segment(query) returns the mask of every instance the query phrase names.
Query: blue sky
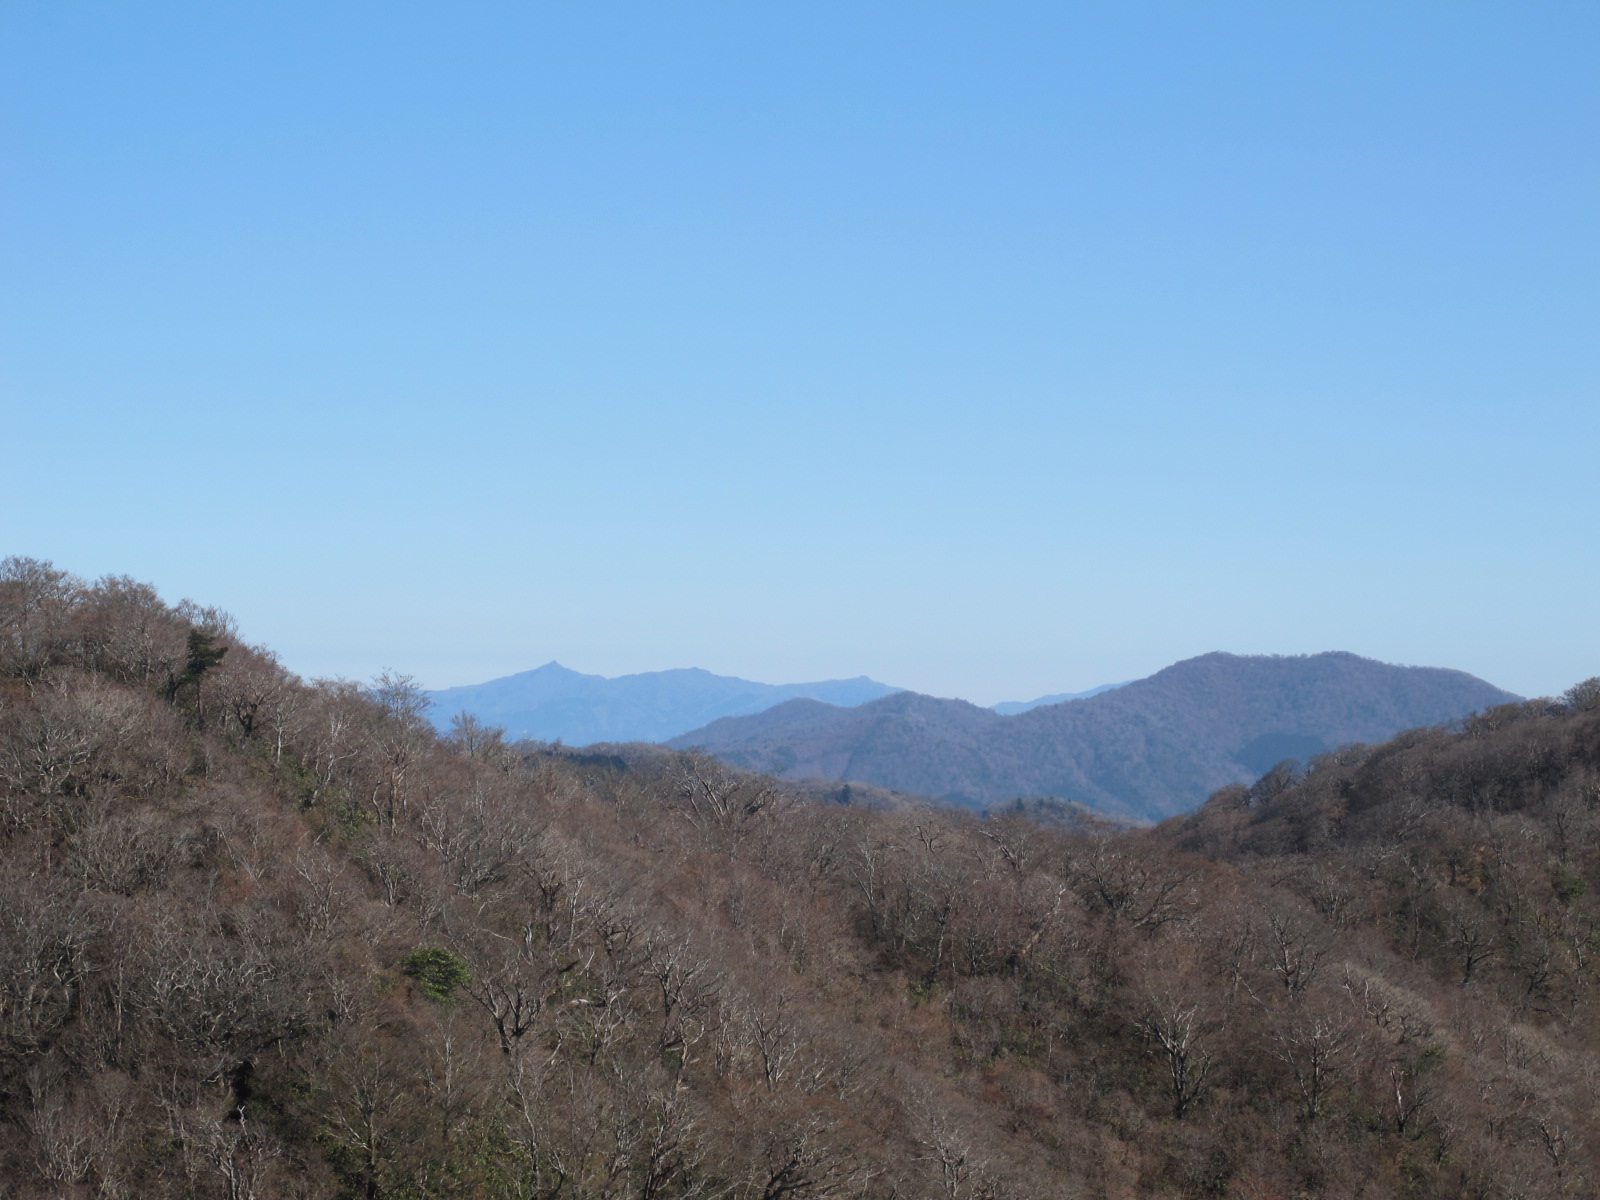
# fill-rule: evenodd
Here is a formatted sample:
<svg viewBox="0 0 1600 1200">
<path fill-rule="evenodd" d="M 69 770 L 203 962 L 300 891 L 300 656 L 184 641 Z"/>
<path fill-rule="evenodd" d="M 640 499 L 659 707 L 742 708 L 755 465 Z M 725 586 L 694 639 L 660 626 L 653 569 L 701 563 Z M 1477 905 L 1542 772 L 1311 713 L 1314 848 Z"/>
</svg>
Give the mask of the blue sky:
<svg viewBox="0 0 1600 1200">
<path fill-rule="evenodd" d="M 303 674 L 363 677 L 393 667 L 436 687 L 472 682 L 551 660 L 603 675 L 690 665 L 774 682 L 856 675 L 987 703 L 1136 677 L 1193 653 L 1349 650 L 1390 661 L 1460 667 L 1520 693 L 1552 693 L 1600 670 L 1600 488 L 1600 8 L 1591 3 L 1413 4 L 161 4 L 10 1 L 0 12 L 0 550 L 35 555 L 89 576 L 123 572 L 223 608 Z"/>
</svg>

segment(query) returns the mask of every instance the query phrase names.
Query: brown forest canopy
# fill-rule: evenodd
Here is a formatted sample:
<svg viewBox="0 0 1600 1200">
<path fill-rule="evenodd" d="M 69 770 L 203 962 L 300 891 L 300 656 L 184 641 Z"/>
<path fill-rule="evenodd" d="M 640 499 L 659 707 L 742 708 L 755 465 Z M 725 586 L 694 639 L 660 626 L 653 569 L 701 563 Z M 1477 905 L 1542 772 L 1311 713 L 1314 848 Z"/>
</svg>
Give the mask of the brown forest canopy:
<svg viewBox="0 0 1600 1200">
<path fill-rule="evenodd" d="M 1501 706 L 1451 732 L 1428 729 L 1222 790 L 1197 813 L 1148 831 L 1072 835 L 1021 819 L 804 803 L 775 783 L 684 754 L 625 760 L 525 753 L 472 721 L 436 736 L 410 681 L 302 683 L 211 609 L 169 604 L 127 578 L 87 584 L 40 562 L 11 559 L 0 569 L 0 1187 L 6 1197 L 1008 1197 L 1592 1197 L 1599 1186 L 1600 681 L 1553 701 Z"/>
</svg>

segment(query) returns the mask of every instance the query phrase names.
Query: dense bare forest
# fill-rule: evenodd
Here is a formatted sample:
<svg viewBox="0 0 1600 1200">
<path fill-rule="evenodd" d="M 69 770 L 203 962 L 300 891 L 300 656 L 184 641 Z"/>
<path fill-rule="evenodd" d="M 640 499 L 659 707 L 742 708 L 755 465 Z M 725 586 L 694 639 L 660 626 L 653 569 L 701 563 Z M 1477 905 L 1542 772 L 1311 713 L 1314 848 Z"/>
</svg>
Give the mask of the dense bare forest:
<svg viewBox="0 0 1600 1200">
<path fill-rule="evenodd" d="M 769 781 L 679 754 L 637 767 L 525 753 L 469 720 L 440 738 L 409 680 L 301 683 L 215 610 L 163 603 L 150 587 L 117 577 L 90 585 L 34 560 L 9 559 L 0 570 L 0 1188 L 5 1197 L 935 1198 L 992 1197 L 1588 1197 L 1600 1187 L 1596 963 L 1600 952 L 1600 682 L 1373 747 L 1345 748 L 1219 793 L 1200 811 L 1149 831 L 1068 834 L 1023 819 L 807 803 Z"/>
</svg>

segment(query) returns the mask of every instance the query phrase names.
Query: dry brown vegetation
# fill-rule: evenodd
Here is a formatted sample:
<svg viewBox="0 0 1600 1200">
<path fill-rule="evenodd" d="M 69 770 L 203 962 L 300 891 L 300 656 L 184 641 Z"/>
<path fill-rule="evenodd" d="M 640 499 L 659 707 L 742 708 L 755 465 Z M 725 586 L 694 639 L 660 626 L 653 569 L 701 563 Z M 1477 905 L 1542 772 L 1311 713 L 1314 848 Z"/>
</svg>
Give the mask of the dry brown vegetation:
<svg viewBox="0 0 1600 1200">
<path fill-rule="evenodd" d="M 0 1194 L 10 1197 L 894 1197 L 1582 1197 L 1596 1194 L 1600 839 L 1600 685 L 1319 759 L 1303 774 L 1286 768 L 1155 830 L 1078 836 L 1024 819 L 822 805 L 687 755 L 633 765 L 525 754 L 470 721 L 436 737 L 408 680 L 302 684 L 212 610 L 170 605 L 125 578 L 88 585 L 39 562 L 11 559 L 0 570 Z"/>
</svg>

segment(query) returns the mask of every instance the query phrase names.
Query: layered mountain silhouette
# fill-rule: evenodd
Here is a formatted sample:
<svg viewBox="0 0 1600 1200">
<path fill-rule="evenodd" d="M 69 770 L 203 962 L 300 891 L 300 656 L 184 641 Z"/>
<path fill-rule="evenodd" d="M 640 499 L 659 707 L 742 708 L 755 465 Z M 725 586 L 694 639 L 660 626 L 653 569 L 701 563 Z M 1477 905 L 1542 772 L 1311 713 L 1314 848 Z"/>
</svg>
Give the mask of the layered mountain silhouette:
<svg viewBox="0 0 1600 1200">
<path fill-rule="evenodd" d="M 1003 715 L 1013 715 L 1040 707 L 1088 698 L 1126 685 L 1122 683 L 1108 684 L 1076 693 L 1062 693 L 1044 696 L 1028 701 L 1009 701 L 998 703 L 992 706 L 994 711 Z"/>
<path fill-rule="evenodd" d="M 553 661 L 541 667 L 479 684 L 430 692 L 434 724 L 443 730 L 458 713 L 468 713 L 491 725 L 503 727 L 510 738 L 585 744 L 600 742 L 662 741 L 721 718 L 758 712 L 789 700 L 803 697 L 843 709 L 895 693 L 898 689 L 865 677 L 809 683 L 769 685 L 692 668 L 642 673 L 612 678 L 575 672 Z"/>
<path fill-rule="evenodd" d="M 1222 785 L 1252 781 L 1283 759 L 1304 760 L 1339 745 L 1382 741 L 1407 728 L 1445 723 L 1519 697 L 1460 671 L 1390 665 L 1340 651 L 1306 656 L 1240 656 L 1216 652 L 1178 663 L 1146 678 L 1092 696 L 1007 715 L 960 701 L 900 692 L 848 709 L 810 698 L 794 699 L 757 714 L 725 718 L 669 741 L 674 748 L 700 748 L 734 765 L 785 777 L 856 781 L 981 807 L 1020 798 L 1054 797 L 1127 818 L 1156 819 L 1191 810 Z"/>
</svg>

